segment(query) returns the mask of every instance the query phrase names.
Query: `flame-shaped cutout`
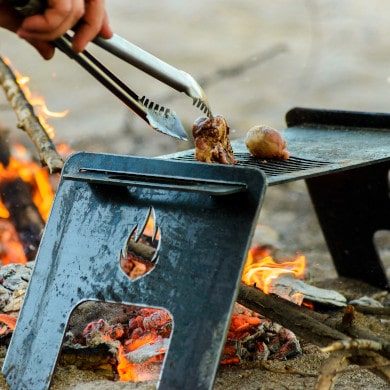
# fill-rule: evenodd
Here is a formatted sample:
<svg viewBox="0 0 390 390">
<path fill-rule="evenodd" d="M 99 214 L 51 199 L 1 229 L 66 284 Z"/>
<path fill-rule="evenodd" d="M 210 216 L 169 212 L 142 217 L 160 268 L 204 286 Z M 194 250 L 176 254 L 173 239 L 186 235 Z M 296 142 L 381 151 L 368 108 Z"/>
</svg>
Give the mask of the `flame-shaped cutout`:
<svg viewBox="0 0 390 390">
<path fill-rule="evenodd" d="M 150 207 L 147 213 L 144 221 L 141 226 L 137 225 L 132 229 L 125 245 L 121 252 L 120 261 L 122 270 L 133 280 L 143 276 L 153 269 L 158 259 L 160 240 L 160 229 L 156 223 L 156 218 L 154 208 Z"/>
</svg>

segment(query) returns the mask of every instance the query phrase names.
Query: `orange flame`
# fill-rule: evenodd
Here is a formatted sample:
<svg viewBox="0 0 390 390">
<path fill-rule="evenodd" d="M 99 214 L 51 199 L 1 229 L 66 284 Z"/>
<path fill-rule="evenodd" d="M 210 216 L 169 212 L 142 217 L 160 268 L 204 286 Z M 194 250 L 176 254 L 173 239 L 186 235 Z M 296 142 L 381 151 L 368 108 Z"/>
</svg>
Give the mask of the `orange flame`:
<svg viewBox="0 0 390 390">
<path fill-rule="evenodd" d="M 152 364 L 156 362 L 161 362 L 166 352 L 166 348 L 159 348 L 159 355 L 154 356 L 142 363 L 133 363 L 127 359 L 126 354 L 136 350 L 147 344 L 155 344 L 161 337 L 153 332 L 146 332 L 138 338 L 129 340 L 125 344 L 125 346 L 120 345 L 118 349 L 118 355 L 117 371 L 121 382 L 122 381 L 128 381 L 137 382 L 156 379 L 160 371 L 161 366 L 152 368 Z"/>
<path fill-rule="evenodd" d="M 2 322 L 7 325 L 11 330 L 15 329 L 16 323 L 16 318 L 12 316 L 4 314 L 0 314 L 0 322 Z"/>
<path fill-rule="evenodd" d="M 7 221 L 3 221 L 0 225 L 1 249 L 0 253 L 1 259 L 1 264 L 6 265 L 12 263 L 17 263 L 26 264 L 27 260 L 22 243 L 18 240 L 17 234 L 13 225 Z"/>
<path fill-rule="evenodd" d="M 11 156 L 7 167 L 0 163 L 0 182 L 8 181 L 12 181 L 18 178 L 29 184 L 32 194 L 32 199 L 38 210 L 43 220 L 46 221 L 48 217 L 54 196 L 54 192 L 50 180 L 48 170 L 34 162 L 21 159 L 27 154 L 24 147 L 18 145 L 17 150 L 18 158 Z M 0 226 L 1 248 L 1 264 L 4 265 L 12 263 L 27 263 L 27 259 L 25 255 L 22 243 L 18 239 L 17 234 L 12 224 L 6 221 L 10 215 L 8 210 L 0 199 L 0 218 L 3 220 Z"/>
<path fill-rule="evenodd" d="M 16 318 L 12 316 L 4 314 L 0 314 L 0 336 L 2 336 L 6 335 L 10 333 L 15 329 L 16 323 Z"/>
<path fill-rule="evenodd" d="M 255 285 L 267 294 L 271 293 L 272 283 L 275 280 L 281 275 L 292 274 L 297 278 L 303 277 L 305 273 L 306 259 L 304 255 L 297 255 L 294 260 L 281 263 L 276 262 L 272 257 L 268 249 L 259 245 L 254 245 L 249 251 L 242 278 L 243 282 L 248 285 Z M 299 300 L 300 296 L 296 296 L 294 300 Z"/>
<path fill-rule="evenodd" d="M 118 356 L 117 371 L 120 378 L 120 381 L 130 381 L 134 382 L 138 380 L 137 377 L 135 367 L 136 365 L 131 363 L 127 360 L 125 355 L 123 346 L 121 344 L 118 349 Z"/>
<path fill-rule="evenodd" d="M 42 167 L 36 163 L 31 161 L 23 161 L 22 159 L 11 156 L 9 162 L 8 166 L 4 167 L 0 162 L 0 181 L 9 180 L 15 180 L 16 178 L 20 178 L 31 186 L 33 197 L 33 202 L 37 207 L 43 219 L 46 221 L 50 210 L 54 195 L 54 191 L 51 185 L 48 170 Z M 1 202 L 0 204 L 0 218 L 9 218 L 9 212 Z M 23 150 L 25 154 L 27 152 L 23 146 L 19 145 L 19 155 Z"/>
</svg>

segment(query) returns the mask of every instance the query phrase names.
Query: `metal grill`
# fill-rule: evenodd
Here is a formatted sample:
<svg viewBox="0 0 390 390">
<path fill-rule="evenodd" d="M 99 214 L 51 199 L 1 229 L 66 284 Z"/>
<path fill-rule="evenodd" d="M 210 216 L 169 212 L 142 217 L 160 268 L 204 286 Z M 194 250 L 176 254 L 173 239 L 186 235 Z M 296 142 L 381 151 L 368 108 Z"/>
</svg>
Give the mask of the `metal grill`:
<svg viewBox="0 0 390 390">
<path fill-rule="evenodd" d="M 287 128 L 281 131 L 287 142 L 291 158 L 283 161 L 269 159 L 265 160 L 252 157 L 247 150 L 243 139 L 235 140 L 231 144 L 239 165 L 257 167 L 266 174 L 268 186 L 304 179 L 336 268 L 338 275 L 362 280 L 379 288 L 390 289 L 385 270 L 373 242 L 373 235 L 377 230 L 390 230 L 389 172 L 390 168 L 390 114 L 300 108 L 296 108 L 289 111 L 286 115 Z M 162 157 L 167 159 L 190 161 L 194 161 L 194 149 Z M 200 168 L 204 163 L 198 163 Z"/>
<path fill-rule="evenodd" d="M 323 167 L 331 163 L 327 161 L 310 160 L 292 156 L 287 160 L 282 161 L 280 160 L 262 160 L 254 157 L 247 153 L 240 153 L 234 153 L 239 166 L 245 166 L 256 167 L 260 169 L 265 173 L 267 177 L 289 174 L 298 171 L 303 171 L 309 169 Z M 183 161 L 194 161 L 193 153 L 176 155 L 171 159 Z"/>
<path fill-rule="evenodd" d="M 291 157 L 286 160 L 261 159 L 252 157 L 245 146 L 244 138 L 232 141 L 232 146 L 235 157 L 239 165 L 256 167 L 260 169 L 266 174 L 268 185 L 274 185 L 301 179 L 305 179 L 366 166 L 390 159 L 389 149 L 390 141 L 390 116 L 386 114 L 366 113 L 328 110 L 320 110 L 300 108 L 295 108 L 287 113 L 286 118 L 288 128 L 281 131 L 286 140 Z M 185 161 L 194 161 L 194 148 L 165 156 L 161 158 Z"/>
</svg>

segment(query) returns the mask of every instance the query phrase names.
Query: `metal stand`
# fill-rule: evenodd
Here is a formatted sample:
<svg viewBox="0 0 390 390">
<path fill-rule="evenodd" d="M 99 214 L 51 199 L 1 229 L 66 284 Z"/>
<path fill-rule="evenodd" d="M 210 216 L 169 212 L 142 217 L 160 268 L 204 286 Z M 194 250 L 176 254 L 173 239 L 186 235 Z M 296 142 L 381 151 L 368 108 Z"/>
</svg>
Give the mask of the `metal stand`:
<svg viewBox="0 0 390 390">
<path fill-rule="evenodd" d="M 373 241 L 374 232 L 383 229 L 390 230 L 389 170 L 390 166 L 390 161 L 384 162 L 307 179 L 306 183 L 336 269 L 339 275 L 364 281 L 379 288 L 389 289 L 389 283 Z"/>
<path fill-rule="evenodd" d="M 73 309 L 84 300 L 96 300 L 167 309 L 173 319 L 173 331 L 158 384 L 158 389 L 212 389 L 246 256 L 257 219 L 266 185 L 264 176 L 259 170 L 197 163 L 184 163 L 161 160 L 98 154 L 81 153 L 72 156 L 65 165 L 61 181 L 41 243 L 35 267 L 3 367 L 3 372 L 12 390 L 48 389 L 55 369 L 67 323 Z M 150 207 L 154 210 L 156 224 L 160 233 L 158 252 L 154 269 L 138 279 L 132 280 L 119 268 L 121 252 L 135 228 L 141 226 Z"/>
</svg>

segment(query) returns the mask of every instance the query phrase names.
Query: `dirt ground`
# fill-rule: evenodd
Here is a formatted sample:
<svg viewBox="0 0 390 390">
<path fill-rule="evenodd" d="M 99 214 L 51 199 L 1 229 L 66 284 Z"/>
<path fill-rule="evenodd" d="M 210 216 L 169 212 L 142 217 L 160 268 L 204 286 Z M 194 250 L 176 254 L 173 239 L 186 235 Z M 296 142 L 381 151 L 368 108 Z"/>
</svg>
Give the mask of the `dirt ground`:
<svg viewBox="0 0 390 390">
<path fill-rule="evenodd" d="M 381 112 L 389 112 L 390 82 L 388 39 L 390 32 L 390 4 L 385 0 L 346 0 L 330 1 L 308 0 L 263 2 L 256 0 L 201 0 L 189 3 L 176 0 L 167 0 L 161 3 L 110 0 L 107 5 L 114 31 L 179 68 L 187 71 L 203 84 L 214 112 L 224 114 L 233 130 L 232 138 L 241 138 L 252 125 L 264 123 L 282 130 L 285 126 L 284 115 L 289 109 L 296 106 Z M 191 142 L 180 142 L 154 132 L 147 127 L 73 61 L 58 52 L 53 60 L 45 62 L 26 44 L 8 32 L 0 31 L 0 55 L 10 58 L 18 72 L 31 77 L 30 89 L 46 98 L 49 109 L 55 111 L 70 110 L 66 118 L 50 120 L 56 131 L 55 141 L 68 143 L 72 149 L 132 155 L 156 156 L 190 148 Z M 268 188 L 254 241 L 273 245 L 282 253 L 291 254 L 301 252 L 307 256 L 309 272 L 313 283 L 337 277 L 304 184 L 300 181 Z M 313 389 L 318 368 L 325 356 L 314 346 L 303 342 L 303 356 L 289 361 L 272 363 L 273 368 L 291 368 L 301 374 L 281 374 L 256 366 L 220 368 L 214 389 Z M 136 91 L 175 110 L 188 130 L 199 113 L 193 106 L 188 96 L 180 95 L 129 66 L 91 46 L 91 50 Z M 91 389 L 154 388 L 153 384 L 127 384 L 102 380 L 90 373 L 69 367 L 58 369 L 52 389 Z M 390 386 L 366 370 L 354 370 L 341 378 L 335 389 L 386 389 Z M 0 95 L 0 124 L 10 131 L 10 140 L 29 144 L 29 140 L 16 126 L 14 114 L 5 99 Z M 386 270 L 390 275 L 390 232 L 381 232 L 376 238 Z M 7 388 L 1 377 L 0 388 Z"/>
</svg>

